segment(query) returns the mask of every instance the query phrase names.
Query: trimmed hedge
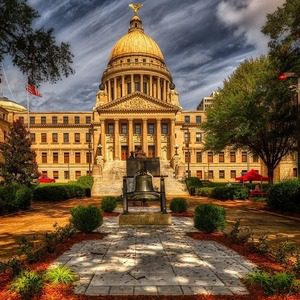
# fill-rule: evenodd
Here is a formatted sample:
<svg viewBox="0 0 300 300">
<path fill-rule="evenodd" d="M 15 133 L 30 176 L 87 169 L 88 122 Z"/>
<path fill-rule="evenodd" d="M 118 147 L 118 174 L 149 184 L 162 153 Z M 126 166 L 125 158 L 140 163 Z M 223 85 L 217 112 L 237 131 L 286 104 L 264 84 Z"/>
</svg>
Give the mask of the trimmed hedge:
<svg viewBox="0 0 300 300">
<path fill-rule="evenodd" d="M 105 198 L 104 196 L 101 202 L 101 207 L 102 211 L 107 212 L 113 212 L 114 210 L 117 206 L 117 204 L 116 197 L 110 196 L 106 196 Z"/>
<path fill-rule="evenodd" d="M 226 220 L 226 213 L 224 208 L 219 206 L 209 204 L 206 204 L 198 206 L 195 208 L 194 217 L 194 224 L 195 228 L 205 232 L 210 233 L 220 230 L 223 230 L 225 226 Z"/>
<path fill-rule="evenodd" d="M 51 183 L 53 184 L 47 184 L 39 185 L 34 189 L 33 196 L 33 200 L 38 201 L 61 201 L 66 200 L 72 198 L 77 198 L 84 197 L 85 195 L 85 189 L 82 185 L 76 184 L 55 184 Z"/>
<path fill-rule="evenodd" d="M 211 197 L 211 195 L 214 189 L 214 187 L 203 187 L 199 188 L 196 188 L 195 193 L 195 195 L 200 196 L 201 196 Z"/>
<path fill-rule="evenodd" d="M 32 192 L 30 188 L 25 186 L 13 184 L 12 185 L 2 186 L 0 188 L 0 215 L 18 211 L 20 209 L 26 209 L 30 208 L 32 196 Z"/>
<path fill-rule="evenodd" d="M 170 210 L 175 213 L 179 213 L 186 212 L 187 210 L 188 205 L 186 199 L 182 198 L 173 198 L 170 203 Z"/>
<path fill-rule="evenodd" d="M 89 188 L 91 189 L 93 185 L 94 181 L 94 178 L 92 176 L 88 176 L 88 175 L 86 176 L 82 176 L 78 178 L 77 183 L 80 185 L 84 186 L 85 188 Z"/>
<path fill-rule="evenodd" d="M 225 186 L 229 183 L 223 182 L 213 182 L 206 180 L 201 180 L 197 177 L 189 177 L 191 178 L 186 178 L 186 185 L 188 190 L 191 195 L 195 193 L 197 195 L 200 195 L 198 194 L 197 194 L 197 190 L 200 191 L 198 190 L 202 188 L 206 188 L 223 187 Z"/>
<path fill-rule="evenodd" d="M 87 206 L 83 206 L 79 205 L 71 209 L 71 222 L 77 230 L 87 233 L 91 232 L 97 228 L 102 225 L 103 221 L 103 216 L 102 218 L 101 210 L 97 207 L 91 205 Z"/>
<path fill-rule="evenodd" d="M 220 200 L 228 200 L 247 199 L 248 197 L 248 190 L 246 187 L 238 186 L 222 186 L 224 187 L 218 186 L 220 187 L 216 187 L 212 190 L 211 197 Z"/>
<path fill-rule="evenodd" d="M 270 187 L 268 196 L 267 201 L 268 206 L 272 209 L 278 210 L 284 212 L 295 212 L 300 213 L 300 180 L 288 180 L 280 183 L 275 184 Z"/>
</svg>

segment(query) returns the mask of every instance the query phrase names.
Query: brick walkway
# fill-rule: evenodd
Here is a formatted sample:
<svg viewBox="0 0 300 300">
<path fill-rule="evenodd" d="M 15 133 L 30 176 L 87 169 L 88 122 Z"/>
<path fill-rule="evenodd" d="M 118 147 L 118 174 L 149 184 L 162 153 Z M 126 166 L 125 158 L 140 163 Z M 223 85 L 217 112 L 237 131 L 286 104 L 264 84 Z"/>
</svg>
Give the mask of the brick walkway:
<svg viewBox="0 0 300 300">
<path fill-rule="evenodd" d="M 98 230 L 109 233 L 103 240 L 95 241 L 86 241 L 75 245 L 58 259 L 57 263 L 65 264 L 74 270 L 80 278 L 74 291 L 79 294 L 94 295 L 178 295 L 211 294 L 227 295 L 238 294 L 248 294 L 247 290 L 240 280 L 247 273 L 252 270 L 255 266 L 235 252 L 213 241 L 197 241 L 186 236 L 185 232 L 194 230 L 192 224 L 192 219 L 188 218 L 173 218 L 173 225 L 162 227 L 151 226 L 145 227 L 118 227 L 116 218 L 105 218 L 105 224 Z"/>
</svg>

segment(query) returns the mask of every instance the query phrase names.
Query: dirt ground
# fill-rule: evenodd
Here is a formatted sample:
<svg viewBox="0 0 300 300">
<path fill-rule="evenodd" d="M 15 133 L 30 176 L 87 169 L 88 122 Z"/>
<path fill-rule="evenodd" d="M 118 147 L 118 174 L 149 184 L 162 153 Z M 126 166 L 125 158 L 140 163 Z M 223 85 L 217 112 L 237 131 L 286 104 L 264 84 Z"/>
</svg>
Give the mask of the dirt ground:
<svg viewBox="0 0 300 300">
<path fill-rule="evenodd" d="M 8 258 L 17 253 L 18 247 L 16 239 L 22 236 L 38 236 L 53 229 L 53 224 L 57 223 L 62 226 L 68 223 L 70 214 L 70 209 L 78 204 L 86 205 L 90 204 L 99 205 L 101 200 L 91 198 L 89 199 L 74 199 L 56 203 L 33 203 L 31 211 L 21 212 L 14 214 L 0 217 L 0 261 Z M 263 234 L 267 234 L 275 243 L 279 240 L 288 238 L 300 244 L 300 221 L 288 219 L 287 217 L 270 215 L 259 210 L 264 208 L 265 204 L 261 202 L 245 201 L 218 201 L 209 199 L 205 197 L 187 197 L 189 205 L 189 210 L 193 210 L 198 205 L 204 203 L 213 203 L 219 205 L 224 206 L 226 210 L 228 223 L 225 231 L 229 230 L 232 225 L 237 218 L 241 218 L 242 225 L 251 227 L 255 236 L 257 237 Z"/>
</svg>

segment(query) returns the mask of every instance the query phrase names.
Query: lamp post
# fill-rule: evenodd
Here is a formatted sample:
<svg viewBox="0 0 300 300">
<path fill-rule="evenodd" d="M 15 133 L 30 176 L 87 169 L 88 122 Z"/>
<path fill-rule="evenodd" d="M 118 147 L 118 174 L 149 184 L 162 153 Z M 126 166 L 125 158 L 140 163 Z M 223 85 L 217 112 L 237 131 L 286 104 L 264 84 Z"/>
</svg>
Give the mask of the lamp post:
<svg viewBox="0 0 300 300">
<path fill-rule="evenodd" d="M 286 80 L 289 78 L 297 78 L 296 93 L 297 91 L 297 111 L 298 115 L 297 122 L 297 128 L 300 128 L 300 77 L 298 77 L 296 73 L 292 72 L 283 72 L 279 74 L 278 79 L 282 81 Z M 298 133 L 297 140 L 297 177 L 300 178 L 300 132 L 298 129 L 297 135 Z"/>
</svg>

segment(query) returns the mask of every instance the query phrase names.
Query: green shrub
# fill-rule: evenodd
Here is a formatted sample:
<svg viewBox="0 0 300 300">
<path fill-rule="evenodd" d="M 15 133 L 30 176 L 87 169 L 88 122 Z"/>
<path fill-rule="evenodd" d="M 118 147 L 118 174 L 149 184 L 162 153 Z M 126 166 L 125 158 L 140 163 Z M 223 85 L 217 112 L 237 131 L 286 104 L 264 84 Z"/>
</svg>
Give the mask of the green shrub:
<svg viewBox="0 0 300 300">
<path fill-rule="evenodd" d="M 26 260 L 30 263 L 38 262 L 42 257 L 45 253 L 45 251 L 44 247 L 35 247 L 34 244 L 34 236 L 32 240 L 23 236 L 19 240 L 18 238 L 17 242 L 19 245 L 19 253 L 26 256 Z"/>
<path fill-rule="evenodd" d="M 288 180 L 283 182 L 276 184 L 270 187 L 268 196 L 267 201 L 269 208 L 285 212 L 300 212 L 300 180 Z"/>
<path fill-rule="evenodd" d="M 31 189 L 28 187 L 24 186 L 22 187 L 16 191 L 15 198 L 16 205 L 17 205 L 19 209 L 29 209 L 31 205 L 31 202 L 33 197 L 33 193 Z"/>
<path fill-rule="evenodd" d="M 93 177 L 91 176 L 82 176 L 78 178 L 77 183 L 80 185 L 84 186 L 85 188 L 89 188 L 91 189 L 93 185 L 94 181 Z"/>
<path fill-rule="evenodd" d="M 0 274 L 3 272 L 7 271 L 5 270 L 10 270 L 13 277 L 15 277 L 20 274 L 23 268 L 23 264 L 21 260 L 15 257 L 12 257 L 12 258 L 5 262 L 0 262 Z"/>
<path fill-rule="evenodd" d="M 194 226 L 198 229 L 205 232 L 210 233 L 215 231 L 222 230 L 224 229 L 226 220 L 226 216 L 225 209 L 221 207 L 215 205 L 205 204 L 197 207 L 196 207 L 194 215 Z"/>
<path fill-rule="evenodd" d="M 20 295 L 21 295 L 22 299 L 26 300 L 30 300 L 36 295 L 40 294 L 41 291 L 43 286 L 43 280 L 41 275 L 36 272 L 32 271 L 26 271 L 22 273 L 12 282 L 11 286 L 11 290 L 12 290 Z"/>
<path fill-rule="evenodd" d="M 294 242 L 286 241 L 282 241 L 284 242 L 280 242 L 277 246 L 274 253 L 275 259 L 278 262 L 285 264 L 287 264 L 290 258 L 295 254 L 296 254 L 297 247 L 295 243 Z"/>
<path fill-rule="evenodd" d="M 212 187 L 199 187 L 201 188 L 196 188 L 195 193 L 196 195 L 201 196 L 210 197 L 214 188 Z"/>
<path fill-rule="evenodd" d="M 75 274 L 69 268 L 65 266 L 60 266 L 62 265 L 58 266 L 48 269 L 45 275 L 45 279 L 51 283 L 58 284 L 70 284 L 74 282 L 76 278 Z"/>
<path fill-rule="evenodd" d="M 104 196 L 101 202 L 101 207 L 102 211 L 107 212 L 113 212 L 113 211 L 117 206 L 117 202 L 115 197 L 111 196 L 106 196 L 105 198 Z"/>
<path fill-rule="evenodd" d="M 97 228 L 101 225 L 102 225 L 103 221 L 102 215 L 100 209 L 96 207 L 91 205 L 87 206 L 83 206 L 79 205 L 71 209 L 71 221 L 75 228 L 81 231 L 86 233 L 91 232 Z"/>
<path fill-rule="evenodd" d="M 218 186 L 220 187 L 216 187 L 212 190 L 211 197 L 216 199 L 223 200 L 230 200 L 243 199 L 247 199 L 248 197 L 248 190 L 246 187 L 238 186 Z"/>
<path fill-rule="evenodd" d="M 43 184 L 39 185 L 34 189 L 33 198 L 36 201 L 62 201 L 68 199 L 82 197 L 85 195 L 85 191 L 84 187 L 78 184 Z"/>
<path fill-rule="evenodd" d="M 3 214 L 17 211 L 18 209 L 18 205 L 15 200 L 17 189 L 18 191 L 19 185 L 11 184 L 13 185 L 9 185 L 1 187 L 0 188 L 0 214 Z"/>
<path fill-rule="evenodd" d="M 175 213 L 179 213 L 186 212 L 187 210 L 188 205 L 186 199 L 182 198 L 173 198 L 170 203 L 170 210 Z"/>
<path fill-rule="evenodd" d="M 232 226 L 231 230 L 228 235 L 229 239 L 234 243 L 247 243 L 251 236 L 251 232 L 250 228 L 241 226 L 241 219 L 237 219 L 233 225 Z"/>
<path fill-rule="evenodd" d="M 299 289 L 299 285 L 294 274 L 290 273 L 282 272 L 278 272 L 273 275 L 263 271 L 255 271 L 247 275 L 246 281 L 251 285 L 255 284 L 259 284 L 267 295 L 280 294 L 286 294 L 294 292 Z"/>
</svg>

